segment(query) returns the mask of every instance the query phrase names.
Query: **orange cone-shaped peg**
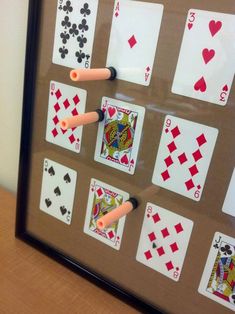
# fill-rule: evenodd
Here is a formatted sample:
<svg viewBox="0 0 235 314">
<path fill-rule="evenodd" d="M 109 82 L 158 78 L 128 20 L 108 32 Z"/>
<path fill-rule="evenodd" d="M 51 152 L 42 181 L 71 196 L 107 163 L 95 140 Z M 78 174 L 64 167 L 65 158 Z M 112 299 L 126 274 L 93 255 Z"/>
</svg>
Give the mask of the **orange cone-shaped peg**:
<svg viewBox="0 0 235 314">
<path fill-rule="evenodd" d="M 66 129 L 77 127 L 83 125 L 90 124 L 98 121 L 102 121 L 104 118 L 104 114 L 102 110 L 101 109 L 97 109 L 96 111 L 82 114 L 70 117 L 68 117 L 64 119 L 59 121 L 60 127 L 64 130 L 68 130 Z"/>
<path fill-rule="evenodd" d="M 85 81 L 104 80 L 114 80 L 116 77 L 116 70 L 112 67 L 109 67 L 107 68 L 86 69 L 77 69 L 71 70 L 70 75 L 71 80 L 76 81 Z"/>
<path fill-rule="evenodd" d="M 135 198 L 131 198 L 125 202 L 120 206 L 116 208 L 99 219 L 97 220 L 96 224 L 98 229 L 102 230 L 108 227 L 121 218 L 126 215 L 138 206 L 138 202 Z"/>
</svg>

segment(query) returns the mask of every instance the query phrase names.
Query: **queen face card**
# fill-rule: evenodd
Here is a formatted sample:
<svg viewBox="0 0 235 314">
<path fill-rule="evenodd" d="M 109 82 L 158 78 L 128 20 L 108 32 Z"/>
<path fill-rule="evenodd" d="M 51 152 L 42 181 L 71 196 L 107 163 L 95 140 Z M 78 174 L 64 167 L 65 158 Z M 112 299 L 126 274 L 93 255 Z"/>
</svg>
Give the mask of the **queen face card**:
<svg viewBox="0 0 235 314">
<path fill-rule="evenodd" d="M 75 87 L 60 83 L 55 81 L 51 81 L 50 84 L 49 96 L 48 113 L 47 119 L 46 140 L 51 143 L 55 144 L 72 151 L 78 153 L 80 152 L 82 136 L 82 126 L 66 130 L 60 129 L 59 121 L 63 119 L 68 117 L 73 116 L 84 113 L 85 109 L 87 92 L 85 90 Z"/>
<path fill-rule="evenodd" d="M 218 133 L 217 129 L 204 125 L 172 116 L 167 115 L 165 119 L 158 151 L 153 175 L 152 182 L 157 185 L 192 199 L 196 201 L 200 200 L 211 160 Z"/>
<path fill-rule="evenodd" d="M 235 15 L 200 10 L 190 9 L 187 17 L 184 34 L 179 56 L 176 70 L 172 88 L 172 92 L 178 94 L 224 106 L 227 102 L 232 85 L 235 69 L 235 47 L 234 43 L 235 39 Z"/>
<path fill-rule="evenodd" d="M 134 175 L 137 159 L 145 112 L 145 108 L 143 107 L 106 97 L 102 97 L 102 104 L 101 108 L 104 113 L 105 118 L 99 125 L 95 154 L 95 160 L 104 164 L 125 172 Z"/>
<path fill-rule="evenodd" d="M 113 16 L 106 66 L 113 66 L 117 71 L 117 78 L 123 80 L 147 86 L 150 84 L 151 77 L 160 28 L 163 11 L 163 4 L 158 4 L 138 1 L 122 0 L 116 0 L 114 5 Z"/>
<path fill-rule="evenodd" d="M 175 281 L 179 280 L 192 230 L 193 226 L 193 222 L 191 220 L 165 209 L 151 203 L 147 203 L 146 209 L 139 242 L 136 258 L 137 261 L 159 272 Z"/>
<path fill-rule="evenodd" d="M 235 217 L 235 167 L 233 171 L 233 172 L 229 185 L 226 195 L 223 205 L 222 210 L 223 212 L 232 216 Z"/>
<path fill-rule="evenodd" d="M 198 290 L 198 292 L 213 300 L 234 311 L 235 311 L 235 239 L 219 232 L 216 232 L 213 239 L 210 250 L 204 270 Z"/>
<path fill-rule="evenodd" d="M 92 53 L 95 29 L 98 6 L 98 0 L 58 0 L 55 32 L 54 39 L 53 57 L 52 59 L 53 63 L 72 68 L 90 68 Z"/>
<path fill-rule="evenodd" d="M 44 159 L 42 183 L 40 201 L 40 210 L 57 219 L 58 219 L 64 223 L 70 225 L 71 223 L 76 184 L 77 176 L 76 171 L 72 169 L 46 158 Z"/>
<path fill-rule="evenodd" d="M 96 224 L 97 220 L 114 209 L 119 206 L 123 203 L 129 198 L 129 194 L 117 188 L 95 179 L 91 179 L 88 201 L 85 221 L 84 228 L 84 232 L 89 235 L 96 239 L 113 248 L 119 250 L 120 248 L 123 232 L 126 217 L 125 216 L 107 228 L 101 231 L 97 228 Z"/>
</svg>

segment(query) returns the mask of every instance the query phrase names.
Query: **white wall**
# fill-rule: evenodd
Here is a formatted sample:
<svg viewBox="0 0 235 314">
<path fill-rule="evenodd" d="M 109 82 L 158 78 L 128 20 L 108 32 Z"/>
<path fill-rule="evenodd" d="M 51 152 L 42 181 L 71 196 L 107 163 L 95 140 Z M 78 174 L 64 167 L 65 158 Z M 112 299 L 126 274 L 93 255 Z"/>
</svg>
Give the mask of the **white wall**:
<svg viewBox="0 0 235 314">
<path fill-rule="evenodd" d="M 23 86 L 24 63 L 26 39 L 27 19 L 28 0 L 1 0 L 0 21 L 1 36 L 0 53 L 0 115 L 1 119 L 0 128 L 0 185 L 3 186 L 12 191 L 16 191 L 18 168 L 19 152 L 21 121 Z"/>
</svg>

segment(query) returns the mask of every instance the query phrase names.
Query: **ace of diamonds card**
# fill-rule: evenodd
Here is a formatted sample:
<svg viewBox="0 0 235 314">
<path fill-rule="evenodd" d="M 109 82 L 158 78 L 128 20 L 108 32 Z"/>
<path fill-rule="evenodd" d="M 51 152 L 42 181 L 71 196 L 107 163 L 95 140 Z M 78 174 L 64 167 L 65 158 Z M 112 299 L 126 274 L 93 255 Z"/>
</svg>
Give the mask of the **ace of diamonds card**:
<svg viewBox="0 0 235 314">
<path fill-rule="evenodd" d="M 140 106 L 113 99 L 106 97 L 102 97 L 102 104 L 101 108 L 104 113 L 104 119 L 99 125 L 95 154 L 95 160 L 104 164 L 125 172 L 134 175 L 137 159 L 145 112 L 145 108 Z"/>
<path fill-rule="evenodd" d="M 157 185 L 192 199 L 196 201 L 200 200 L 214 149 L 218 133 L 218 129 L 172 116 L 167 115 L 165 119 L 153 174 L 152 182 Z"/>
<path fill-rule="evenodd" d="M 187 17 L 184 34 L 181 47 L 172 88 L 172 92 L 178 94 L 224 106 L 227 102 L 232 85 L 235 69 L 235 47 L 234 43 L 235 39 L 235 15 L 200 10 L 190 9 Z"/>
<path fill-rule="evenodd" d="M 151 203 L 147 203 L 146 209 L 136 256 L 137 261 L 159 272 L 175 281 L 178 281 L 181 273 L 184 261 L 193 226 L 193 222 L 191 220 L 165 209 Z"/>
<path fill-rule="evenodd" d="M 204 270 L 198 290 L 198 292 L 232 310 L 235 311 L 235 239 L 219 232 L 216 232 L 213 239 L 210 250 Z"/>
<path fill-rule="evenodd" d="M 50 84 L 49 96 L 48 113 L 47 119 L 46 140 L 49 142 L 70 150 L 79 154 L 81 146 L 82 134 L 83 127 L 81 126 L 66 130 L 60 129 L 59 121 L 65 118 L 78 115 L 84 113 L 85 109 L 87 92 L 85 90 L 64 84 L 55 81 L 51 81 Z"/>
<path fill-rule="evenodd" d="M 43 174 L 41 190 L 40 203 L 40 210 L 57 219 L 69 225 L 71 224 L 75 191 L 77 176 L 76 171 L 72 169 L 58 163 L 52 160 L 45 158 L 43 166 Z"/>
<path fill-rule="evenodd" d="M 52 57 L 53 63 L 72 68 L 90 68 L 96 21 L 98 6 L 98 0 L 73 0 L 69 1 L 63 0 L 58 0 L 55 33 L 54 38 L 53 59 Z"/>
<path fill-rule="evenodd" d="M 87 208 L 85 221 L 84 228 L 85 233 L 113 248 L 119 250 L 120 248 L 124 226 L 126 217 L 125 216 L 120 219 L 119 220 L 103 230 L 99 230 L 96 225 L 97 220 L 114 209 L 119 206 L 123 203 L 129 198 L 129 194 L 117 188 L 95 179 L 91 179 Z"/>
<path fill-rule="evenodd" d="M 106 66 L 113 66 L 117 71 L 117 78 L 123 80 L 147 86 L 150 84 L 151 77 L 160 28 L 163 11 L 163 5 L 159 4 L 146 2 L 125 0 L 116 0 L 114 6 L 112 24 L 107 57 Z"/>
</svg>

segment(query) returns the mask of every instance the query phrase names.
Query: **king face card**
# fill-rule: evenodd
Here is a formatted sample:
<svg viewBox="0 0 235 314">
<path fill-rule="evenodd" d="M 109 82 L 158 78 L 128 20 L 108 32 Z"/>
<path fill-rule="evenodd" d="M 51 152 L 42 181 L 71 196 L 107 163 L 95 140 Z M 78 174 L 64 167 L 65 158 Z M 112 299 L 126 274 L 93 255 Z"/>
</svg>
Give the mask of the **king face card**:
<svg viewBox="0 0 235 314">
<path fill-rule="evenodd" d="M 198 290 L 198 292 L 213 300 L 234 311 L 235 311 L 235 239 L 219 232 L 216 232 L 213 240 L 204 270 Z"/>
<path fill-rule="evenodd" d="M 159 272 L 175 281 L 178 281 L 181 273 L 184 261 L 193 226 L 193 222 L 190 220 L 184 217 L 165 209 L 151 203 L 147 203 L 146 209 L 136 256 L 136 260 L 145 265 Z"/>
<path fill-rule="evenodd" d="M 232 85 L 235 69 L 235 48 L 234 44 L 235 38 L 235 15 L 192 9 L 190 9 L 187 17 L 183 39 L 172 88 L 172 92 L 178 94 L 224 106 L 227 102 Z"/>
<path fill-rule="evenodd" d="M 212 156 L 218 133 L 218 129 L 172 116 L 167 115 L 165 119 L 158 151 L 153 175 L 152 182 L 157 185 L 197 201 L 199 201 L 201 197 Z"/>
<path fill-rule="evenodd" d="M 102 231 L 97 228 L 96 224 L 97 220 L 114 209 L 119 206 L 123 203 L 129 198 L 129 194 L 103 182 L 99 181 L 95 179 L 91 179 L 88 201 L 85 222 L 84 228 L 84 232 L 109 246 L 117 250 L 121 249 L 120 248 L 122 237 L 125 221 L 125 216 Z"/>
<path fill-rule="evenodd" d="M 72 151 L 78 153 L 80 152 L 82 136 L 82 126 L 66 130 L 60 129 L 59 121 L 65 118 L 77 115 L 84 113 L 85 109 L 87 92 L 85 90 L 64 84 L 55 81 L 51 81 L 50 84 L 49 96 L 48 113 L 47 119 L 46 140 L 51 143 L 55 144 Z"/>
<path fill-rule="evenodd" d="M 114 5 L 113 16 L 106 66 L 113 66 L 117 71 L 117 78 L 123 80 L 147 86 L 150 84 L 151 77 L 160 28 L 163 11 L 163 5 L 159 4 L 138 1 L 122 0 L 116 0 Z"/>
<path fill-rule="evenodd" d="M 40 202 L 40 210 L 52 216 L 69 225 L 71 224 L 75 191 L 77 177 L 77 173 L 72 169 L 58 163 L 49 159 L 44 159 L 43 173 Z"/>
<path fill-rule="evenodd" d="M 102 97 L 102 104 L 101 108 L 104 113 L 105 117 L 103 121 L 99 123 L 99 127 L 97 136 L 97 140 L 95 154 L 95 160 L 104 164 L 125 172 L 130 174 L 134 174 L 137 159 L 145 112 L 145 108 L 143 107 L 106 97 Z"/>
<path fill-rule="evenodd" d="M 72 68 L 90 68 L 96 21 L 98 6 L 98 0 L 73 0 L 69 1 L 63 0 L 58 0 L 55 33 L 54 38 L 53 59 L 53 63 Z"/>
</svg>

